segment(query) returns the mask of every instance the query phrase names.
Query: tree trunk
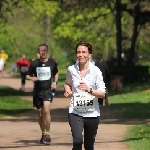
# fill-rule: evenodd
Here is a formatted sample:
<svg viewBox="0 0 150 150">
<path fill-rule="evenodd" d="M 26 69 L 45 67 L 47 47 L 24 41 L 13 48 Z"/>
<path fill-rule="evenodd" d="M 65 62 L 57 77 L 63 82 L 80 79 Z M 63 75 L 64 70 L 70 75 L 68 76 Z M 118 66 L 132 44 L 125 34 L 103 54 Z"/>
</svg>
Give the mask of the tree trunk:
<svg viewBox="0 0 150 150">
<path fill-rule="evenodd" d="M 3 17 L 2 13 L 3 1 L 0 0 L 0 19 Z"/>
<path fill-rule="evenodd" d="M 45 43 L 48 45 L 49 49 L 49 54 L 47 55 L 50 55 L 50 17 L 51 16 L 47 15 L 45 17 Z"/>
<path fill-rule="evenodd" d="M 117 56 L 118 61 L 117 65 L 118 63 L 118 68 L 121 68 L 122 64 L 121 60 L 122 46 L 122 35 L 121 20 L 121 4 L 120 0 L 116 0 L 115 6 L 116 8 L 115 18 L 116 20 L 116 42 L 117 54 L 118 58 Z"/>
<path fill-rule="evenodd" d="M 128 64 L 134 64 L 135 49 L 137 39 L 139 32 L 138 28 L 139 26 L 139 22 L 140 18 L 138 17 L 140 17 L 139 12 L 140 14 L 140 8 L 138 3 L 136 7 L 135 5 L 135 10 L 134 21 L 134 25 L 132 37 L 130 50 L 129 53 Z"/>
</svg>

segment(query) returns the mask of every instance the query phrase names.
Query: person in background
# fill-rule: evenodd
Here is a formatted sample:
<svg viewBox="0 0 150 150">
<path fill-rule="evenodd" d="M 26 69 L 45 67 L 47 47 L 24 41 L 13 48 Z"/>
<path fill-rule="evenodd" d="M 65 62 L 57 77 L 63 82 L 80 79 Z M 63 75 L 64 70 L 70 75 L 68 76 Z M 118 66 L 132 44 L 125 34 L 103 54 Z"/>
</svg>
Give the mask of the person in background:
<svg viewBox="0 0 150 150">
<path fill-rule="evenodd" d="M 17 68 L 16 64 L 13 64 L 11 70 L 11 75 L 12 75 L 17 72 Z"/>
<path fill-rule="evenodd" d="M 33 62 L 35 59 L 40 59 L 40 54 L 38 53 L 36 55 L 36 58 L 32 59 Z"/>
<path fill-rule="evenodd" d="M 95 62 L 92 57 L 91 57 L 89 61 L 94 65 L 95 65 Z"/>
<path fill-rule="evenodd" d="M 55 57 L 52 53 L 50 56 L 50 59 L 52 59 L 56 62 L 57 66 L 57 67 L 59 70 L 58 63 L 55 59 Z"/>
<path fill-rule="evenodd" d="M 56 62 L 57 68 L 58 69 L 59 69 L 58 64 L 55 59 L 55 57 L 52 53 L 50 56 L 50 59 L 54 60 Z M 52 95 L 55 96 L 56 90 L 57 89 L 52 89 Z M 57 73 L 57 75 L 58 75 L 58 74 Z M 54 77 L 53 78 L 54 80 Z M 58 77 L 57 76 L 57 78 L 58 78 Z"/>
<path fill-rule="evenodd" d="M 66 80 L 64 86 L 65 91 L 64 96 L 67 97 L 71 96 L 71 100 L 70 104 L 68 117 L 69 119 L 69 126 L 70 124 L 73 140 L 73 146 L 72 150 L 82 150 L 83 137 L 82 132 L 83 130 L 84 132 L 84 146 L 85 150 L 94 150 L 94 144 L 100 119 L 100 108 L 98 102 L 98 98 L 104 98 L 105 96 L 105 84 L 103 80 L 102 74 L 99 68 L 94 65 L 89 61 L 92 56 L 92 46 L 88 43 L 84 41 L 80 41 L 76 46 L 75 53 L 76 51 L 76 56 L 78 61 L 73 65 L 68 67 L 66 78 Z"/>
<path fill-rule="evenodd" d="M 104 60 L 103 61 L 103 57 L 100 53 L 97 57 L 97 62 L 96 60 L 95 66 L 97 66 L 100 70 L 102 73 L 103 79 L 105 83 L 106 88 L 106 92 L 105 97 L 104 99 L 100 98 L 98 100 L 100 105 L 103 106 L 103 105 L 108 106 L 108 87 L 110 76 L 110 72 L 108 66 Z M 105 100 L 105 105 L 103 101 Z"/>
<path fill-rule="evenodd" d="M 18 72 L 20 72 L 21 78 L 21 86 L 20 91 L 25 91 L 25 87 L 26 75 L 28 71 L 28 69 L 30 65 L 30 63 L 28 59 L 27 59 L 25 54 L 22 54 L 22 56 L 17 62 L 17 64 L 16 62 Z"/>
<path fill-rule="evenodd" d="M 0 58 L 0 79 L 2 76 L 2 74 L 4 66 L 4 59 L 2 58 Z"/>
<path fill-rule="evenodd" d="M 4 76 L 4 69 L 6 65 L 6 62 L 8 58 L 8 54 L 5 53 L 4 50 L 1 50 L 0 53 L 0 59 L 1 57 L 4 61 L 4 65 L 3 69 L 1 73 L 2 73 L 2 76 Z"/>
<path fill-rule="evenodd" d="M 40 44 L 38 47 L 38 52 L 40 55 L 40 59 L 36 59 L 31 62 L 26 78 L 34 82 L 33 97 L 33 106 L 37 108 L 38 116 L 38 123 L 39 123 L 42 134 L 42 136 L 40 140 L 40 143 L 45 144 L 50 144 L 51 140 L 50 135 L 50 129 L 51 119 L 50 110 L 51 104 L 53 100 L 52 89 L 54 89 L 56 88 L 56 84 L 58 80 L 58 69 L 55 61 L 47 58 L 48 52 L 48 45 L 44 44 Z"/>
</svg>

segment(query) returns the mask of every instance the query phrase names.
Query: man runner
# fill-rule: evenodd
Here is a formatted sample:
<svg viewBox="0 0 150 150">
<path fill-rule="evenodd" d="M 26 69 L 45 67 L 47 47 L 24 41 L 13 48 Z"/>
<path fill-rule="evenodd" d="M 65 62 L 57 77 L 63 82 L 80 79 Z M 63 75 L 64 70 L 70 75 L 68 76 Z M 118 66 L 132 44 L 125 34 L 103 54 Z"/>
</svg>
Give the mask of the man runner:
<svg viewBox="0 0 150 150">
<path fill-rule="evenodd" d="M 33 81 L 34 82 L 33 97 L 33 105 L 37 108 L 38 114 L 38 120 L 42 133 L 42 137 L 40 141 L 40 143 L 47 144 L 51 142 L 50 133 L 50 126 L 51 120 L 50 111 L 50 107 L 53 99 L 52 90 L 56 88 L 56 86 L 58 79 L 58 71 L 56 62 L 54 60 L 50 59 L 47 58 L 48 50 L 48 46 L 45 44 L 40 44 L 38 47 L 38 52 L 40 55 L 40 59 L 36 59 L 31 62 L 26 78 Z M 54 79 L 53 81 L 51 80 Z"/>
</svg>

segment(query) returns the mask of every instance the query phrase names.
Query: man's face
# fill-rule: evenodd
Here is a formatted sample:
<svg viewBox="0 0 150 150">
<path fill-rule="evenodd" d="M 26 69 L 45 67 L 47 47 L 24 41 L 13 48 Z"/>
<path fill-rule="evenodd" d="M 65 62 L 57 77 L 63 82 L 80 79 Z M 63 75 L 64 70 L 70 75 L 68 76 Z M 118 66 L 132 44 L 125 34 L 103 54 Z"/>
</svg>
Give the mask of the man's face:
<svg viewBox="0 0 150 150">
<path fill-rule="evenodd" d="M 48 51 L 46 47 L 47 46 L 40 46 L 39 49 L 40 58 L 43 59 L 45 59 L 47 56 Z"/>
<path fill-rule="evenodd" d="M 4 53 L 4 50 L 1 50 L 1 53 Z"/>
<path fill-rule="evenodd" d="M 23 53 L 22 58 L 23 59 L 27 58 L 26 57 Z"/>
</svg>

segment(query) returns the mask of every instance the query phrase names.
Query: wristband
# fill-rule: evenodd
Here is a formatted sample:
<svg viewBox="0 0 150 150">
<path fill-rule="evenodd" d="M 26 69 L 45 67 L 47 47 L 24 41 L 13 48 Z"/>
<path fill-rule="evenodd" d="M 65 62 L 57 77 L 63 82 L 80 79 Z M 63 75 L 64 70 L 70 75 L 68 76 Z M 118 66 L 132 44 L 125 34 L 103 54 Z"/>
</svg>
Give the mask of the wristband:
<svg viewBox="0 0 150 150">
<path fill-rule="evenodd" d="M 93 89 L 91 87 L 90 90 L 88 93 L 92 94 L 93 93 Z"/>
</svg>

